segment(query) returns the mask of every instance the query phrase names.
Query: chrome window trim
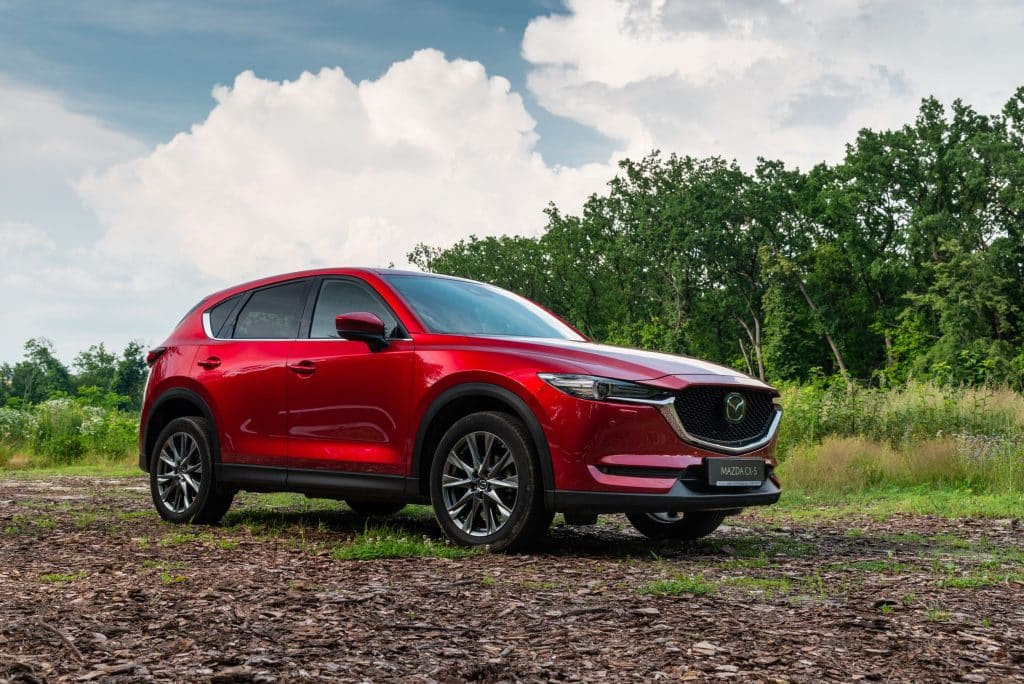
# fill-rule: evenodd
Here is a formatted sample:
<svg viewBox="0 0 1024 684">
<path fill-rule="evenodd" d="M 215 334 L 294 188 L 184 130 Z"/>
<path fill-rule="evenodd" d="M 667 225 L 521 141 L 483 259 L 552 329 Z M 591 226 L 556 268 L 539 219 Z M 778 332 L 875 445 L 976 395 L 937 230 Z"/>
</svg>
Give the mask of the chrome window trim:
<svg viewBox="0 0 1024 684">
<path fill-rule="evenodd" d="M 755 442 L 741 446 L 730 446 L 698 438 L 690 434 L 682 424 L 675 409 L 675 399 L 673 398 L 658 405 L 658 410 L 676 433 L 679 438 L 694 445 L 714 451 L 730 454 L 743 454 L 758 450 L 769 444 L 775 436 L 778 430 L 783 412 L 781 407 L 775 404 L 775 414 L 765 435 Z"/>
<path fill-rule="evenodd" d="M 314 341 L 318 342 L 335 340 L 336 341 L 357 342 L 360 340 L 351 340 L 344 338 L 316 338 L 302 337 L 280 338 L 225 338 L 215 337 L 212 333 L 210 323 L 210 315 L 209 311 L 204 311 L 202 315 L 202 322 L 204 333 L 208 339 L 222 341 L 247 342 L 268 342 L 272 341 L 277 342 Z M 403 338 L 386 338 L 387 342 L 405 341 L 412 342 L 412 337 L 405 337 Z"/>
</svg>

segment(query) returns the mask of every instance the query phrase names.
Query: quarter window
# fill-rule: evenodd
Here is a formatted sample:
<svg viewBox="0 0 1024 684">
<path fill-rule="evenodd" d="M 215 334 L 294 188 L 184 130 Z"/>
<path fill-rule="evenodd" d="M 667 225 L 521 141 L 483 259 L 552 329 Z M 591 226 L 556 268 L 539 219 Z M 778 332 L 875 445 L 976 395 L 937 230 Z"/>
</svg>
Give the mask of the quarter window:
<svg viewBox="0 0 1024 684">
<path fill-rule="evenodd" d="M 346 313 L 367 312 L 375 314 L 384 322 L 386 336 L 392 337 L 398 325 L 397 320 L 381 299 L 362 284 L 347 280 L 327 280 L 322 283 L 314 312 L 310 334 L 310 338 L 339 338 L 335 324 L 336 316 Z"/>
<path fill-rule="evenodd" d="M 296 338 L 304 306 L 308 282 L 300 281 L 262 289 L 254 292 L 239 314 L 235 326 L 233 337 L 237 339 L 287 339 Z"/>
<path fill-rule="evenodd" d="M 235 295 L 215 306 L 208 311 L 210 332 L 213 337 L 222 337 L 226 335 L 222 333 L 222 328 L 240 300 L 242 295 Z"/>
</svg>

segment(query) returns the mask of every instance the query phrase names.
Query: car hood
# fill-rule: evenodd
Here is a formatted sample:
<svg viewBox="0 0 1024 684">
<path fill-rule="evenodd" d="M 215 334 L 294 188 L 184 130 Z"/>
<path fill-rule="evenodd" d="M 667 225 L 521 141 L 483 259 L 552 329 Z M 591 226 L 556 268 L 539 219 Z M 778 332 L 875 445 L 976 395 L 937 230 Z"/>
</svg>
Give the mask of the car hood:
<svg viewBox="0 0 1024 684">
<path fill-rule="evenodd" d="M 578 368 L 577 372 L 631 381 L 649 381 L 674 378 L 683 379 L 691 376 L 695 380 L 725 384 L 737 384 L 771 390 L 769 386 L 736 370 L 690 357 L 586 342 L 528 339 L 518 338 L 518 343 L 538 354 Z M 676 387 L 683 383 L 669 381 L 661 383 Z"/>
</svg>

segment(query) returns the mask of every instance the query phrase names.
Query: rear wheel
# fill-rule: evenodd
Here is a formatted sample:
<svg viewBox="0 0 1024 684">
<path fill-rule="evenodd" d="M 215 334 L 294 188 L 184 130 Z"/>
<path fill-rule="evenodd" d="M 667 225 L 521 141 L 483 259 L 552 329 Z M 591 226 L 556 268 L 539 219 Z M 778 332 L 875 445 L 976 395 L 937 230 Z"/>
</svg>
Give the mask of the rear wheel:
<svg viewBox="0 0 1024 684">
<path fill-rule="evenodd" d="M 695 540 L 706 536 L 714 532 L 721 525 L 729 511 L 697 511 L 682 513 L 673 512 L 657 513 L 628 513 L 627 517 L 632 525 L 643 535 L 653 539 Z"/>
<path fill-rule="evenodd" d="M 430 476 L 430 495 L 436 518 L 446 536 L 456 543 L 467 546 L 489 545 L 495 551 L 523 548 L 539 538 L 552 520 L 552 516 L 543 506 L 540 475 L 533 445 L 522 423 L 515 417 L 499 412 L 480 412 L 461 418 L 443 436 L 434 455 Z"/>
<path fill-rule="evenodd" d="M 230 506 L 235 492 L 217 484 L 214 477 L 209 422 L 199 417 L 182 417 L 173 420 L 162 430 L 156 441 L 156 448 L 150 467 L 150 485 L 152 498 L 158 512 L 163 519 L 177 523 L 213 524 L 219 522 Z"/>
<path fill-rule="evenodd" d="M 352 501 L 346 500 L 346 503 L 357 515 L 365 517 L 378 516 L 385 516 L 394 514 L 405 508 L 406 504 L 399 502 L 373 501 Z"/>
</svg>

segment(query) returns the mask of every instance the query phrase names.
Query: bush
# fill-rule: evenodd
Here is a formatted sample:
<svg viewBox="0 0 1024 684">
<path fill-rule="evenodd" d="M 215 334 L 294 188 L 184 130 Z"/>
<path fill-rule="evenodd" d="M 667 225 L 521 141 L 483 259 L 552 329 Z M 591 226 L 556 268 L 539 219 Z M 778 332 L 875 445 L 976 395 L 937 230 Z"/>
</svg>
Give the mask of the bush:
<svg viewBox="0 0 1024 684">
<path fill-rule="evenodd" d="M 1024 440 L 1024 397 L 1008 389 L 977 388 L 949 389 L 927 384 L 911 383 L 895 390 L 860 389 L 850 392 L 844 387 L 833 385 L 785 386 L 781 391 L 785 416 L 780 434 L 779 452 L 784 455 L 798 445 L 817 443 L 830 436 L 859 436 L 897 446 L 911 441 L 959 435 L 998 437 L 1014 440 Z"/>
<path fill-rule="evenodd" d="M 31 408 L 0 408 L 0 450 L 6 455 L 2 462 L 9 466 L 16 462 L 31 466 L 46 466 L 76 464 L 88 459 L 107 461 L 122 460 L 134 452 L 137 436 L 137 416 L 123 411 L 92 406 L 67 398 L 60 398 L 41 403 Z"/>
</svg>

